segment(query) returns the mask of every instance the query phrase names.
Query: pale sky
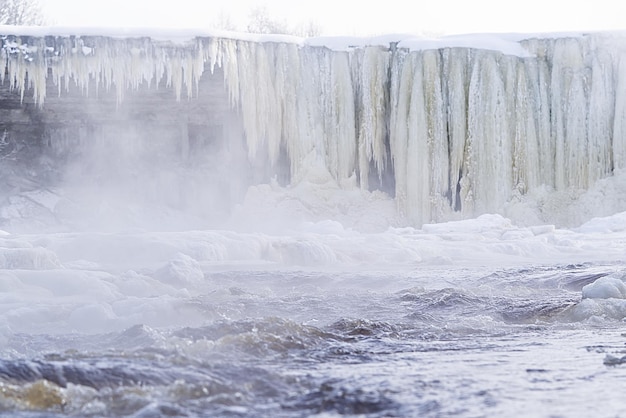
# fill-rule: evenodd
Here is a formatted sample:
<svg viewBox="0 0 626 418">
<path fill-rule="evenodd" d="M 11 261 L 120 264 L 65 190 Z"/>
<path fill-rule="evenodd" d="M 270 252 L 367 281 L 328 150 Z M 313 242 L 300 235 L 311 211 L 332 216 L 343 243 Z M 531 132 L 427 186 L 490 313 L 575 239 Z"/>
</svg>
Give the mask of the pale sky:
<svg viewBox="0 0 626 418">
<path fill-rule="evenodd" d="M 396 33 L 435 34 L 479 33 L 484 32 L 551 32 L 626 29 L 626 0 L 519 0 L 515 1 L 497 0 L 383 0 L 379 1 L 355 0 L 312 0 L 308 2 L 293 0 L 268 0 L 262 1 L 236 0 L 40 0 L 47 16 L 59 26 L 137 27 L 172 27 L 209 29 L 223 17 L 229 17 L 232 23 L 244 29 L 250 12 L 254 7 L 265 6 L 270 16 L 275 19 L 284 21 L 291 27 L 314 21 L 322 30 L 322 35 L 372 35 Z"/>
</svg>

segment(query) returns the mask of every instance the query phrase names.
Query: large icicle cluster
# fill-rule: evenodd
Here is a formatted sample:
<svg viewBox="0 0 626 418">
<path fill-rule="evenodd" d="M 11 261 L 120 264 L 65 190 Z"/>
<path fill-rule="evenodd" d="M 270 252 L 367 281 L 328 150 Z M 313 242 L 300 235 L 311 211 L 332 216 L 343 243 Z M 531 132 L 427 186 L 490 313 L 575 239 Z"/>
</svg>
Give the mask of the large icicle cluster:
<svg viewBox="0 0 626 418">
<path fill-rule="evenodd" d="M 206 60 L 215 64 L 217 51 L 213 39 L 199 39 L 184 46 L 167 43 L 157 43 L 148 38 L 119 39 L 104 37 L 36 37 L 4 36 L 1 40 L 7 69 L 2 73 L 2 83 L 7 76 L 11 88 L 19 90 L 23 100 L 26 89 L 32 89 L 35 102 L 42 106 L 46 97 L 47 80 L 51 78 L 57 87 L 59 95 L 73 83 L 81 89 L 85 95 L 96 94 L 100 88 L 116 90 L 118 102 L 122 101 L 126 91 L 138 89 L 143 84 L 149 85 L 162 83 L 174 89 L 177 100 L 181 99 L 182 91 L 186 87 L 188 97 L 193 96 L 193 90 L 204 71 Z M 95 86 L 96 92 L 89 92 L 90 86 Z"/>
<path fill-rule="evenodd" d="M 89 86 L 116 90 L 120 101 L 127 90 L 148 84 L 173 86 L 178 100 L 183 90 L 193 98 L 194 88 L 206 68 L 222 67 L 232 106 L 240 111 L 250 159 L 262 158 L 276 164 L 282 151 L 289 156 L 292 181 L 298 181 L 312 152 L 341 185 L 354 183 L 355 178 L 363 189 L 375 187 L 371 180 L 392 174 L 398 210 L 414 224 L 449 219 L 455 211 L 465 218 L 487 212 L 501 212 L 508 201 L 543 185 L 555 190 L 584 189 L 626 164 L 626 55 L 623 51 L 626 39 L 609 33 L 516 41 L 527 53 L 513 56 L 497 50 L 465 47 L 409 48 L 400 43 L 347 48 L 340 50 L 300 43 L 201 37 L 183 45 L 140 39 L 116 39 L 104 37 L 38 38 L 4 37 L 3 42 L 8 80 L 22 94 L 31 88 L 37 103 L 44 104 L 46 80 L 51 75 L 60 92 L 74 81 L 87 95 Z"/>
</svg>

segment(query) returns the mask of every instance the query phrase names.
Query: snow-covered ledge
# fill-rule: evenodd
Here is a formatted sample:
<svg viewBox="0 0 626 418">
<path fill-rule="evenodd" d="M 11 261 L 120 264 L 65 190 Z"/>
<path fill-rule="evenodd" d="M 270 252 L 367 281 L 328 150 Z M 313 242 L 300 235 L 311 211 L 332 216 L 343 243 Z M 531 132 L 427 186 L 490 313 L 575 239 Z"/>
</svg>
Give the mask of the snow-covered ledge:
<svg viewBox="0 0 626 418">
<path fill-rule="evenodd" d="M 115 88 L 119 101 L 123 100 L 125 89 L 136 89 L 143 83 L 157 86 L 161 83 L 174 88 L 178 101 L 184 89 L 189 97 L 193 97 L 193 90 L 207 65 L 213 71 L 216 65 L 222 67 L 224 58 L 233 59 L 229 54 L 238 49 L 237 44 L 245 43 L 274 44 L 286 44 L 291 46 L 320 48 L 338 51 L 347 51 L 369 47 L 398 48 L 413 50 L 468 48 L 498 51 L 508 55 L 528 56 L 529 52 L 519 42 L 525 36 L 515 35 L 485 35 L 457 36 L 434 39 L 426 39 L 400 34 L 368 38 L 358 37 L 322 37 L 306 39 L 284 35 L 259 35 L 221 31 L 154 29 L 77 28 L 0 26 L 1 45 L 6 64 L 6 74 L 1 75 L 2 81 L 6 75 L 12 87 L 18 90 L 23 98 L 26 90 L 32 89 L 35 102 L 42 106 L 46 97 L 45 80 L 51 76 L 60 93 L 73 80 L 87 95 L 89 88 L 90 80 L 96 80 L 95 88 Z"/>
</svg>

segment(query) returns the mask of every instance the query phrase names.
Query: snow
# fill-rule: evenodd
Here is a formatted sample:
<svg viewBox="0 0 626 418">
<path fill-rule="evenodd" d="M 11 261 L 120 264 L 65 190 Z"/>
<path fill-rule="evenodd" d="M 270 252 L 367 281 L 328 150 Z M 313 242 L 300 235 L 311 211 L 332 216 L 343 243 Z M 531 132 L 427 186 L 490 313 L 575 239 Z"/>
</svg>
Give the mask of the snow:
<svg viewBox="0 0 626 418">
<path fill-rule="evenodd" d="M 176 285 L 194 284 L 192 282 L 200 282 L 204 277 L 203 273 L 197 261 L 185 254 L 179 253 L 176 257 L 154 273 L 154 277 L 160 281 Z"/>
<path fill-rule="evenodd" d="M 46 270 L 60 267 L 60 264 L 57 259 L 55 254 L 48 251 L 42 248 L 0 248 L 0 268 L 5 269 L 44 269 Z"/>
<path fill-rule="evenodd" d="M 519 41 L 525 39 L 513 39 L 509 36 L 504 35 L 480 34 L 467 35 L 445 36 L 440 38 L 428 39 L 413 38 L 405 39 L 398 43 L 398 47 L 415 51 L 450 48 L 466 48 L 495 51 L 508 55 L 523 57 L 528 57 L 532 54 L 522 46 Z"/>
<path fill-rule="evenodd" d="M 111 27 L 105 27 L 55 26 L 26 26 L 0 25 L 0 33 L 7 35 L 38 37 L 52 36 L 61 37 L 79 36 L 84 37 L 107 37 L 119 39 L 140 38 L 150 38 L 156 41 L 170 42 L 176 44 L 185 44 L 199 37 L 226 38 L 257 42 L 287 42 L 300 43 L 302 38 L 289 35 L 263 34 L 255 34 L 240 32 L 235 32 L 213 29 L 209 30 L 197 28 L 167 28 L 135 27 L 131 28 Z"/>
</svg>

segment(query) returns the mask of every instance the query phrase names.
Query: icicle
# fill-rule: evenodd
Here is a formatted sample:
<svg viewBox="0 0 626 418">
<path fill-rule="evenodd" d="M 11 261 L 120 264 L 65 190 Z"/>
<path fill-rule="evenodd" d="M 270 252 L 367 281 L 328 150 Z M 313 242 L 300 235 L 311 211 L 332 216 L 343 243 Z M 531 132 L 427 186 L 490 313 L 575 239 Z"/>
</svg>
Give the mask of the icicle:
<svg viewBox="0 0 626 418">
<path fill-rule="evenodd" d="M 422 52 L 414 52 L 404 57 L 402 53 L 395 56 L 401 60 L 401 65 L 392 67 L 392 92 L 397 94 L 397 98 L 392 99 L 392 109 L 390 135 L 390 143 L 396 178 L 396 197 L 400 213 L 414 224 L 418 225 L 431 221 L 431 154 L 432 148 L 429 137 L 427 101 L 424 82 L 424 58 Z"/>
<path fill-rule="evenodd" d="M 525 65 L 518 65 L 515 76 L 514 96 L 515 100 L 511 115 L 514 119 L 513 128 L 513 184 L 517 193 L 524 194 L 529 190 L 540 185 L 540 173 L 538 169 L 540 165 L 540 151 L 535 120 L 536 109 L 533 97 L 530 93 L 527 71 Z"/>
<path fill-rule="evenodd" d="M 259 141 L 260 132 L 258 130 L 259 124 L 257 120 L 261 115 L 259 114 L 262 110 L 257 107 L 257 89 L 264 87 L 256 85 L 256 64 L 255 45 L 247 42 L 238 42 L 237 53 L 237 61 L 247 64 L 238 66 L 238 81 L 240 97 L 239 105 L 242 111 L 242 116 L 249 155 L 250 158 L 255 158 Z"/>
<path fill-rule="evenodd" d="M 587 149 L 587 133 L 586 118 L 587 113 L 586 70 L 583 53 L 579 39 L 559 39 L 555 41 L 552 63 L 552 96 L 553 126 L 556 146 L 555 153 L 555 186 L 557 190 L 566 189 L 570 187 L 583 187 L 587 168 L 584 157 Z"/>
<path fill-rule="evenodd" d="M 444 71 L 447 90 L 447 115 L 448 133 L 449 167 L 448 175 L 449 179 L 450 206 L 452 210 L 460 210 L 461 204 L 459 193 L 464 170 L 463 166 L 467 132 L 467 101 L 468 93 L 467 88 L 468 84 L 469 51 L 462 49 L 449 49 L 444 52 Z"/>
<path fill-rule="evenodd" d="M 275 59 L 277 96 L 280 100 L 281 125 L 281 142 L 288 154 L 290 159 L 298 158 L 302 158 L 299 153 L 295 152 L 297 144 L 302 144 L 301 134 L 298 124 L 298 99 L 302 94 L 300 91 L 300 74 L 301 70 L 300 63 L 300 57 L 296 45 L 280 44 L 275 54 Z M 290 161 L 290 167 L 297 167 L 301 160 Z"/>
<path fill-rule="evenodd" d="M 274 166 L 278 159 L 280 150 L 282 131 L 282 115 L 280 110 L 283 97 L 279 96 L 278 93 L 281 86 L 276 83 L 276 76 L 274 43 L 262 43 L 256 45 L 257 61 L 257 78 L 256 82 L 259 93 L 257 96 L 257 111 L 261 113 L 257 119 L 258 127 L 262 140 L 266 141 L 266 147 L 270 165 Z"/>
<path fill-rule="evenodd" d="M 161 79 L 166 78 L 166 84 L 174 89 L 176 98 L 180 101 L 182 89 L 186 89 L 188 98 L 193 97 L 193 89 L 198 89 L 198 82 L 204 71 L 205 55 L 205 43 L 212 43 L 213 59 L 220 54 L 217 50 L 218 41 L 197 39 L 194 44 L 177 47 L 152 42 L 148 39 L 114 39 L 102 37 L 89 38 L 95 44 L 87 46 L 82 38 L 57 38 L 55 46 L 47 46 L 42 38 L 39 45 L 29 46 L 21 44 L 21 38 L 17 37 L 15 46 L 16 52 L 10 54 L 5 47 L 8 73 L 11 77 L 11 88 L 18 90 L 23 97 L 25 90 L 33 88 L 35 101 L 41 105 L 45 99 L 45 82 L 49 69 L 60 96 L 64 91 L 69 92 L 72 81 L 85 96 L 89 96 L 91 83 L 95 85 L 96 95 L 100 87 L 110 90 L 114 85 L 118 102 L 122 102 L 127 90 L 136 90 L 144 85 L 151 86 L 153 82 L 157 87 Z M 50 60 L 46 55 L 54 55 Z"/>
<path fill-rule="evenodd" d="M 238 54 L 238 41 L 225 39 L 220 41 L 224 55 L 223 57 L 224 81 L 226 88 L 229 93 L 230 104 L 233 108 L 238 107 L 240 100 L 240 90 Z"/>
<path fill-rule="evenodd" d="M 498 56 L 490 52 L 478 51 L 474 61 L 474 66 L 470 81 L 468 111 L 468 143 L 469 147 L 468 158 L 469 191 L 465 189 L 467 209 L 462 212 L 472 217 L 483 213 L 501 211 L 504 204 L 510 196 L 512 164 L 512 151 L 508 136 L 507 100 L 508 96 L 505 89 L 504 80 L 497 61 Z"/>
<path fill-rule="evenodd" d="M 611 139 L 613 135 L 613 129 L 612 122 L 615 116 L 615 92 L 613 83 L 614 77 L 611 57 L 607 52 L 595 51 L 592 64 L 591 87 L 589 95 L 589 113 L 587 149 L 587 156 L 589 167 L 586 187 L 590 186 L 596 181 L 610 174 L 612 170 L 611 163 Z"/>
<path fill-rule="evenodd" d="M 391 95 L 390 128 L 390 147 L 395 176 L 395 189 L 396 203 L 400 216 L 408 218 L 409 209 L 407 199 L 407 191 L 408 185 L 407 168 L 408 119 L 409 111 L 411 84 L 414 76 L 413 55 L 409 55 L 404 51 L 395 51 L 393 58 L 391 70 L 390 91 Z"/>
<path fill-rule="evenodd" d="M 431 169 L 430 162 L 431 146 L 429 142 L 427 113 L 424 90 L 423 67 L 423 56 L 420 52 L 412 61 L 413 69 L 413 77 L 411 84 L 408 113 L 407 149 L 406 147 L 407 161 L 406 178 L 407 190 L 406 194 L 408 213 L 409 218 L 416 224 L 420 225 L 431 221 L 431 203 L 430 199 Z"/>
<path fill-rule="evenodd" d="M 622 169 L 626 168 L 626 53 L 623 53 L 619 58 L 616 77 L 616 82 L 615 115 L 613 125 L 613 139 L 612 146 L 613 152 L 612 159 L 612 164 L 615 169 Z"/>
<path fill-rule="evenodd" d="M 219 47 L 219 41 L 214 38 L 210 38 L 207 43 L 206 48 L 205 61 L 209 61 L 211 74 L 213 74 L 216 66 L 217 65 L 221 67 L 222 63 L 221 62 L 221 57 L 219 57 L 220 48 Z"/>
<path fill-rule="evenodd" d="M 328 71 L 325 65 L 325 51 L 307 47 L 299 51 L 300 58 L 296 67 L 300 72 L 299 76 L 291 81 L 299 83 L 291 86 L 297 90 L 294 112 L 296 116 L 295 120 L 296 134 L 285 139 L 290 156 L 292 177 L 297 180 L 306 169 L 301 164 L 311 152 L 316 151 L 321 159 L 324 155 L 324 148 L 323 139 L 325 135 L 325 115 L 328 109 L 324 108 L 324 102 L 328 97 L 321 97 L 324 90 L 322 80 Z"/>
<path fill-rule="evenodd" d="M 359 148 L 359 164 L 361 184 L 363 188 L 368 188 L 369 161 L 373 161 L 379 175 L 383 172 L 387 157 L 385 144 L 387 111 L 386 107 L 387 97 L 387 82 L 389 63 L 389 52 L 379 47 L 366 47 L 363 53 L 363 60 L 361 64 L 360 81 L 361 100 L 359 104 L 360 112 L 360 118 L 358 138 Z"/>
<path fill-rule="evenodd" d="M 351 75 L 349 57 L 347 53 L 337 53 L 332 56 L 331 71 L 331 119 L 327 154 L 331 157 L 328 163 L 330 173 L 334 172 L 340 183 L 346 181 L 354 174 L 357 151 L 355 116 L 354 91 Z"/>
<path fill-rule="evenodd" d="M 444 218 L 445 207 L 449 207 L 446 196 L 449 192 L 448 172 L 449 162 L 449 146 L 447 138 L 446 119 L 446 110 L 444 106 L 444 99 L 442 89 L 442 72 L 443 68 L 440 53 L 437 49 L 423 52 L 423 79 L 427 137 L 428 137 L 429 155 L 430 194 L 427 199 L 431 205 L 429 221 L 437 221 Z"/>
<path fill-rule="evenodd" d="M 547 57 L 548 53 L 547 45 L 538 39 L 527 42 L 527 49 L 533 51 L 534 57 L 524 59 L 522 64 L 524 68 L 518 70 L 524 73 L 519 75 L 519 84 L 516 91 L 516 100 L 521 107 L 519 113 L 516 109 L 516 125 L 519 129 L 519 146 L 515 149 L 520 150 L 523 146 L 525 151 L 525 165 L 520 176 L 524 178 L 525 188 L 520 184 L 517 188 L 520 192 L 528 191 L 543 185 L 553 188 L 555 183 L 555 172 L 554 168 L 555 144 L 552 137 L 551 114 L 551 99 L 550 70 Z M 525 88 L 523 85 L 523 76 L 527 80 Z M 536 146 L 536 158 L 532 150 Z M 534 136 L 536 144 L 530 142 Z M 524 110 L 529 112 L 523 117 Z"/>
</svg>

